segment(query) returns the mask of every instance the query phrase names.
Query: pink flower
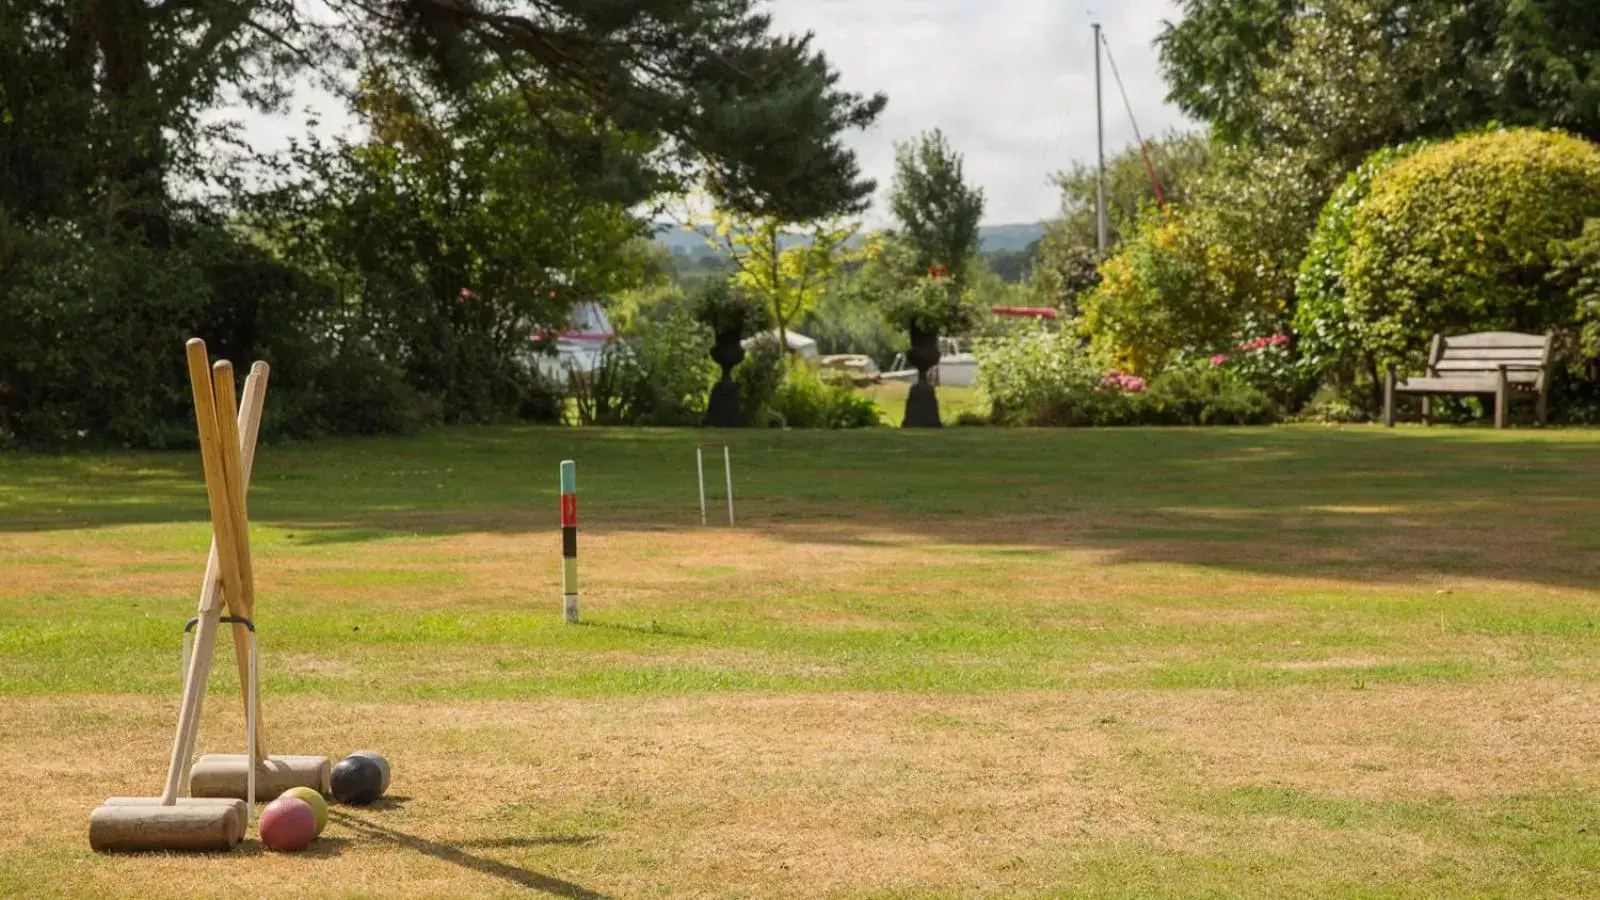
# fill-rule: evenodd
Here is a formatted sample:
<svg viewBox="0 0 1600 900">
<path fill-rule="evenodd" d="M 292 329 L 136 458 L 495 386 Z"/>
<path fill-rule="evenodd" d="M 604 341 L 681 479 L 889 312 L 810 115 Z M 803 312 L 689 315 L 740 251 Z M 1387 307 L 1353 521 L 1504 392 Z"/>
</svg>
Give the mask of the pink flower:
<svg viewBox="0 0 1600 900">
<path fill-rule="evenodd" d="M 1145 380 L 1137 376 L 1125 375 L 1112 371 L 1106 375 L 1102 381 L 1101 386 L 1114 388 L 1129 392 L 1143 392 L 1147 386 Z"/>
<path fill-rule="evenodd" d="M 1230 358 L 1225 354 L 1218 354 L 1210 358 L 1211 365 L 1216 366 L 1223 364 Z"/>
<path fill-rule="evenodd" d="M 1270 346 L 1280 346 L 1289 343 L 1289 337 L 1281 334 L 1259 337 L 1237 347 L 1240 351 L 1252 352 L 1264 349 Z"/>
</svg>

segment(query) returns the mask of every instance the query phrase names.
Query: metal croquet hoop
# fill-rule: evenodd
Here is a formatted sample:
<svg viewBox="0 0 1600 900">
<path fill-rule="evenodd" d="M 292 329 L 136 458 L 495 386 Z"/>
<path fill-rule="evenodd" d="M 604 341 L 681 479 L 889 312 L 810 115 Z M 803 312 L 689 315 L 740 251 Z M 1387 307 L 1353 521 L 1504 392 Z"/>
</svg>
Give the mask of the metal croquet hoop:
<svg viewBox="0 0 1600 900">
<path fill-rule="evenodd" d="M 245 826 L 249 825 L 252 817 L 256 793 L 256 770 L 259 762 L 256 758 L 256 700 L 258 684 L 258 664 L 256 628 L 251 620 L 245 617 L 228 615 L 219 618 L 219 624 L 242 624 L 249 632 L 248 663 L 248 693 L 246 705 L 247 753 L 247 789 Z M 187 621 L 182 633 L 181 672 L 188 673 L 193 640 L 191 634 L 200 622 L 197 616 Z M 188 795 L 188 760 L 184 760 L 183 794 Z"/>
<path fill-rule="evenodd" d="M 702 525 L 708 524 L 703 457 L 703 451 L 707 448 L 719 448 L 723 450 L 728 526 L 734 526 L 734 504 L 731 473 L 731 460 L 729 444 L 721 442 L 706 442 L 698 445 L 696 449 L 697 471 L 699 486 L 699 496 Z"/>
</svg>

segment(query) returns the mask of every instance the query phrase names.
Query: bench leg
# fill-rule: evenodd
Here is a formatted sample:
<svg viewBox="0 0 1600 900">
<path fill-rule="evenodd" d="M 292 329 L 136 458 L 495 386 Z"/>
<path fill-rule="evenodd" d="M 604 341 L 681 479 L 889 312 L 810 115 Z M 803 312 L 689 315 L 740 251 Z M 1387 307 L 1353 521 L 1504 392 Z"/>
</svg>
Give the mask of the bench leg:
<svg viewBox="0 0 1600 900">
<path fill-rule="evenodd" d="M 1421 420 L 1424 425 L 1431 425 L 1431 397 L 1427 395 L 1423 395 L 1421 399 Z"/>
<path fill-rule="evenodd" d="M 1384 401 L 1384 417 L 1385 425 L 1392 428 L 1395 424 L 1394 397 L 1396 380 L 1394 367 L 1390 365 L 1386 370 Z"/>
<path fill-rule="evenodd" d="M 1507 376 L 1507 370 L 1505 366 L 1501 366 L 1498 370 L 1494 412 L 1495 428 L 1502 429 L 1506 427 L 1509 396 L 1509 386 Z"/>
<path fill-rule="evenodd" d="M 1546 392 L 1540 389 L 1537 394 L 1536 409 L 1536 422 L 1541 428 L 1546 424 L 1547 408 Z"/>
</svg>

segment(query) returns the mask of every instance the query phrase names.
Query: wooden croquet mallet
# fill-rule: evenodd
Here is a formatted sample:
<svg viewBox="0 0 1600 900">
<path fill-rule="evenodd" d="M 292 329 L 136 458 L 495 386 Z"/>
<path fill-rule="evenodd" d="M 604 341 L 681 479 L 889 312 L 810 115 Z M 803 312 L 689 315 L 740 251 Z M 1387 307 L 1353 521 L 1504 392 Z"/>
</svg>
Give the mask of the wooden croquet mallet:
<svg viewBox="0 0 1600 900">
<path fill-rule="evenodd" d="M 199 603 L 196 645 L 189 660 L 177 734 L 162 799 L 167 806 L 182 793 L 186 793 L 189 761 L 193 756 L 221 611 L 221 596 L 224 582 L 223 561 L 217 537 L 223 530 L 217 526 L 218 516 L 213 502 L 213 537 Z M 246 380 L 243 403 L 237 426 L 242 487 L 246 488 L 253 465 L 261 417 L 270 371 L 266 362 L 256 362 Z M 214 385 L 209 375 L 209 362 L 203 341 L 195 339 L 187 346 L 190 375 L 202 444 L 202 461 L 206 461 L 204 446 L 208 429 L 205 412 L 206 394 L 211 396 L 211 408 L 215 408 Z M 248 633 L 243 626 L 235 625 L 236 660 L 244 647 L 240 632 Z M 212 499 L 214 481 L 208 466 L 207 476 L 208 499 Z M 248 680 L 241 669 L 241 691 L 248 691 Z M 256 758 L 264 758 L 257 739 Z M 228 554 L 230 560 L 237 560 L 237 552 Z M 225 518 L 230 526 L 233 522 L 231 515 Z M 248 666 L 247 655 L 242 662 Z"/>
<path fill-rule="evenodd" d="M 255 793 L 257 748 L 254 640 L 248 628 L 236 622 L 235 650 L 241 661 L 241 682 L 247 716 L 246 799 L 178 798 L 193 750 L 221 614 L 221 592 L 231 607 L 244 610 L 252 595 L 241 575 L 249 577 L 248 546 L 236 543 L 246 528 L 242 501 L 257 437 L 268 372 L 265 363 L 257 363 L 247 380 L 243 412 L 237 411 L 231 365 L 220 362 L 213 377 L 203 341 L 192 340 L 186 348 L 214 535 L 199 604 L 197 647 L 188 659 L 178 725 L 166 784 L 160 798 L 112 797 L 91 813 L 89 830 L 90 846 L 96 850 L 227 850 L 243 839 Z"/>
</svg>

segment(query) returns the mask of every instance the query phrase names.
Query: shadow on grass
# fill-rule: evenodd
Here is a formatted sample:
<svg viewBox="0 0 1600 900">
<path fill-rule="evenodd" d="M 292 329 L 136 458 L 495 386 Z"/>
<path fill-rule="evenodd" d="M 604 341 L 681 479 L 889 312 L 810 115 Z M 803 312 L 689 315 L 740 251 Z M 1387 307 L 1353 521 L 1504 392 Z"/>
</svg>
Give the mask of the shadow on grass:
<svg viewBox="0 0 1600 900">
<path fill-rule="evenodd" d="M 526 843 L 495 843 L 465 842 L 455 845 L 430 840 L 395 830 L 338 810 L 329 810 L 329 818 L 356 832 L 362 838 L 378 840 L 525 888 L 567 898 L 601 898 L 605 895 L 564 880 L 466 852 L 463 847 L 502 847 L 578 843 L 572 839 L 558 838 L 548 840 L 528 839 Z"/>
<path fill-rule="evenodd" d="M 412 798 L 404 795 L 389 795 L 385 794 L 363 808 L 375 811 L 402 810 Z"/>
<path fill-rule="evenodd" d="M 260 856 L 272 852 L 261 841 L 248 839 L 229 849 L 199 850 L 159 850 L 117 851 L 116 856 L 157 858 L 166 856 L 228 858 L 242 856 Z M 315 858 L 337 858 L 353 843 L 346 837 L 318 837 L 309 846 L 294 852 L 296 856 Z"/>
<path fill-rule="evenodd" d="M 1239 571 L 1365 581 L 1415 581 L 1439 576 L 1505 578 L 1562 586 L 1592 587 L 1600 577 L 1599 432 L 1464 429 L 1292 428 L 1241 429 L 948 429 L 942 432 L 743 432 L 732 435 L 739 531 L 778 540 L 872 548 L 923 544 L 1101 551 L 1108 564 L 1175 563 Z M 472 533 L 519 534 L 558 553 L 556 467 L 562 458 L 579 459 L 580 543 L 584 534 L 698 529 L 692 447 L 703 435 L 694 431 L 486 428 L 448 430 L 413 439 L 346 440 L 263 449 L 251 497 L 254 522 L 283 528 L 292 547 Z M 181 521 L 203 528 L 206 501 L 193 452 L 0 457 L 0 533 Z"/>
<path fill-rule="evenodd" d="M 637 625 L 619 622 L 597 621 L 582 619 L 577 624 L 582 627 L 625 632 L 651 636 L 670 637 L 699 642 L 707 642 L 711 640 L 705 636 L 674 627 L 653 623 L 649 625 Z"/>
<path fill-rule="evenodd" d="M 294 851 L 294 856 L 320 859 L 340 857 L 353 844 L 349 838 L 339 837 L 319 836 L 309 845 L 298 851 Z M 245 842 L 234 852 L 243 855 L 262 855 L 278 852 L 271 851 L 258 840 Z"/>
<path fill-rule="evenodd" d="M 457 847 L 490 849 L 499 848 L 515 848 L 557 846 L 589 846 L 599 839 L 592 835 L 573 835 L 575 836 L 521 837 L 464 840 L 457 843 Z"/>
</svg>

